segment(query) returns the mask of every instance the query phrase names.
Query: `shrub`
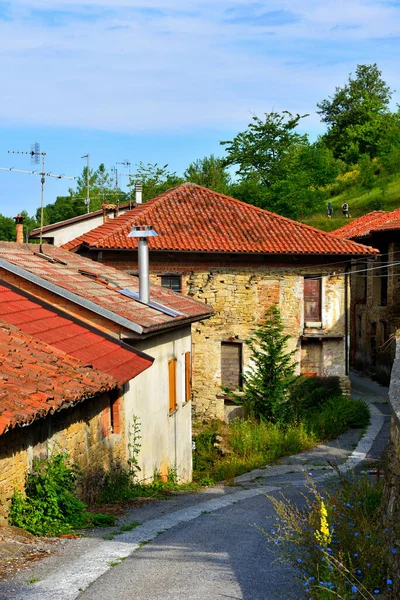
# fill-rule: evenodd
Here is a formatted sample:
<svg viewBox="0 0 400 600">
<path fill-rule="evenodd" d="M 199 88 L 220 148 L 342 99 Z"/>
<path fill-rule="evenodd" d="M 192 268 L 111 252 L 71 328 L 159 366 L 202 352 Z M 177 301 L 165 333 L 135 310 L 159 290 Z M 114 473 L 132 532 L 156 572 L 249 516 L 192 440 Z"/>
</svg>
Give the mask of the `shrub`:
<svg viewBox="0 0 400 600">
<path fill-rule="evenodd" d="M 357 400 L 343 396 L 333 396 L 318 408 L 309 411 L 304 417 L 307 429 L 313 432 L 317 439 L 322 440 L 333 439 L 346 431 L 350 428 L 365 428 L 369 423 L 369 412 L 368 408 L 363 400 Z"/>
<path fill-rule="evenodd" d="M 36 535 L 58 535 L 68 533 L 75 529 L 93 525 L 95 522 L 109 525 L 114 523 L 114 517 L 103 515 L 93 515 L 87 511 L 87 506 L 76 495 L 76 483 L 79 477 L 79 472 L 76 466 L 67 464 L 68 453 L 58 453 L 44 460 L 34 461 L 33 472 L 28 474 L 26 482 L 24 495 L 17 491 L 13 494 L 9 517 L 11 524 L 22 528 Z"/>
</svg>

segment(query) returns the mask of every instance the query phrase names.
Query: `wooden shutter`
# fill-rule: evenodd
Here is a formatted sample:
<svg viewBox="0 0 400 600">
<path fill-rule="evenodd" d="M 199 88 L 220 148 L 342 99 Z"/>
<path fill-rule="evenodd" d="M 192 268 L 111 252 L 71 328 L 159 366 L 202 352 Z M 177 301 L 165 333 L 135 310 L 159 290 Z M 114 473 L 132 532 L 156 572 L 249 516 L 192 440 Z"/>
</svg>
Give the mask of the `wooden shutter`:
<svg viewBox="0 0 400 600">
<path fill-rule="evenodd" d="M 309 279 L 305 278 L 304 281 L 304 320 L 307 322 L 321 322 L 321 279 Z"/>
<path fill-rule="evenodd" d="M 222 342 L 221 347 L 221 383 L 223 387 L 233 388 L 240 387 L 242 383 L 242 344 L 240 343 Z"/>
<path fill-rule="evenodd" d="M 191 398 L 191 353 L 186 351 L 185 356 L 185 402 L 189 402 Z"/>
<path fill-rule="evenodd" d="M 176 410 L 177 404 L 176 381 L 176 366 L 177 362 L 176 358 L 172 358 L 174 359 L 169 360 L 168 364 L 169 386 L 169 414 Z"/>
</svg>

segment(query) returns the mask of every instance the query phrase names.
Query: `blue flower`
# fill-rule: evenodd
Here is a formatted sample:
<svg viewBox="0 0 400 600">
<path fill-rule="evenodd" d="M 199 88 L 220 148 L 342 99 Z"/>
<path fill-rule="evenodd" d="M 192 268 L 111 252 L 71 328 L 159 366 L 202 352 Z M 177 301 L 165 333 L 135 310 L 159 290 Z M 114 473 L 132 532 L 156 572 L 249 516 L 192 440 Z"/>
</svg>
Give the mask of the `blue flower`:
<svg viewBox="0 0 400 600">
<path fill-rule="evenodd" d="M 379 594 L 380 593 L 378 589 L 375 589 L 374 592 L 374 594 Z"/>
<path fill-rule="evenodd" d="M 353 557 L 354 555 L 354 557 L 358 557 L 358 553 L 354 553 Z"/>
<path fill-rule="evenodd" d="M 355 593 L 358 591 L 356 586 L 352 586 L 351 590 L 354 594 Z"/>
<path fill-rule="evenodd" d="M 394 549 L 391 550 L 392 554 L 396 554 L 397 553 L 396 549 L 392 548 Z"/>
<path fill-rule="evenodd" d="M 297 562 L 300 563 L 302 562 L 302 559 L 301 558 L 297 558 Z"/>
<path fill-rule="evenodd" d="M 392 580 L 391 579 L 387 579 L 387 585 L 391 585 L 392 584 Z"/>
</svg>

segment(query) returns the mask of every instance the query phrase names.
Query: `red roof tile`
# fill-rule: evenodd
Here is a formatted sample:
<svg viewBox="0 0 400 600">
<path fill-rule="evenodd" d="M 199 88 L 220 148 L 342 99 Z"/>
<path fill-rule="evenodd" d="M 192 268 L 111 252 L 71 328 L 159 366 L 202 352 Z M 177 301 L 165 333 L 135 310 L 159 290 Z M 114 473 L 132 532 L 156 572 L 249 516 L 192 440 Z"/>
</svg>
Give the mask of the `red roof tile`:
<svg viewBox="0 0 400 600">
<path fill-rule="evenodd" d="M 212 308 L 181 294 L 155 285 L 151 287 L 151 299 L 180 313 L 178 317 L 172 317 L 162 312 L 119 293 L 118 289 L 127 289 L 138 294 L 139 288 L 139 279 L 114 268 L 50 245 L 44 245 L 45 253 L 62 262 L 51 262 L 38 255 L 38 246 L 34 244 L 18 244 L 14 242 L 0 242 L 0 258 L 45 282 L 56 285 L 65 290 L 93 303 L 99 308 L 106 309 L 140 327 L 144 333 L 166 329 L 206 318 L 213 312 Z M 93 272 L 94 277 L 86 276 L 79 271 Z"/>
<path fill-rule="evenodd" d="M 127 237 L 133 226 L 150 225 L 157 231 L 158 237 L 149 238 L 149 247 L 154 250 L 209 252 L 248 253 L 284 255 L 354 255 L 375 254 L 374 250 L 355 243 L 340 240 L 325 232 L 191 183 L 185 183 L 155 198 L 75 239 L 63 247 L 69 250 L 76 250 L 82 245 L 97 249 L 137 249 L 137 239 Z"/>
<path fill-rule="evenodd" d="M 0 285 L 0 321 L 9 325 L 15 325 L 25 334 L 31 335 L 37 340 L 49 345 L 66 354 L 75 358 L 85 365 L 114 377 L 120 386 L 126 383 L 151 366 L 152 362 L 151 358 L 137 353 L 134 348 L 127 349 L 81 326 L 74 323 L 69 319 L 59 316 L 55 313 L 42 307 L 36 303 Z"/>
<path fill-rule="evenodd" d="M 400 209 L 388 212 L 386 211 L 374 211 L 351 221 L 351 222 L 333 232 L 332 235 L 339 239 L 343 240 L 368 237 L 375 231 L 383 231 L 400 229 Z"/>
<path fill-rule="evenodd" d="M 5 322 L 0 317 L 0 435 L 19 424 L 27 424 L 38 418 L 101 393 L 114 389 L 118 385 L 114 377 L 85 366 L 77 359 L 23 332 L 16 327 Z"/>
</svg>

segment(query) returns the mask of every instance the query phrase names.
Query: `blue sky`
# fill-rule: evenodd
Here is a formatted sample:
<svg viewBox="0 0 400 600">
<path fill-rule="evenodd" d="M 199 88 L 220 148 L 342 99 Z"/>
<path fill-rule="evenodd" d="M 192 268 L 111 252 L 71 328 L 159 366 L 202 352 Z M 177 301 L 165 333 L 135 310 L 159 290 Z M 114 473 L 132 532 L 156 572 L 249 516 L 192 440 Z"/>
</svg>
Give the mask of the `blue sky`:
<svg viewBox="0 0 400 600">
<path fill-rule="evenodd" d="M 253 2 L 234 0 L 96 0 L 84 3 L 79 0 L 0 0 L 0 67 L 3 83 L 0 98 L 0 166 L 30 169 L 28 157 L 7 155 L 8 149 L 29 150 L 32 142 L 38 141 L 47 153 L 46 171 L 71 175 L 80 174 L 84 162 L 80 157 L 89 151 L 92 166 L 103 162 L 109 167 L 128 158 L 133 165 L 141 161 L 168 164 L 173 171 L 182 172 L 190 161 L 213 153 L 223 155 L 219 140 L 230 139 L 247 125 L 253 112 L 259 115 L 272 110 L 311 113 L 302 126 L 314 137 L 324 130 L 315 111 L 316 104 L 344 83 L 357 64 L 378 63 L 385 79 L 393 89 L 399 88 L 398 77 L 400 25 L 400 3 L 380 0 L 276 0 Z M 0 213 L 10 216 L 25 208 L 32 215 L 40 202 L 40 184 L 35 176 L 0 171 Z M 65 193 L 71 183 L 65 180 L 47 180 L 46 203 Z M 400 90 L 394 94 L 393 105 L 400 101 Z"/>
</svg>

